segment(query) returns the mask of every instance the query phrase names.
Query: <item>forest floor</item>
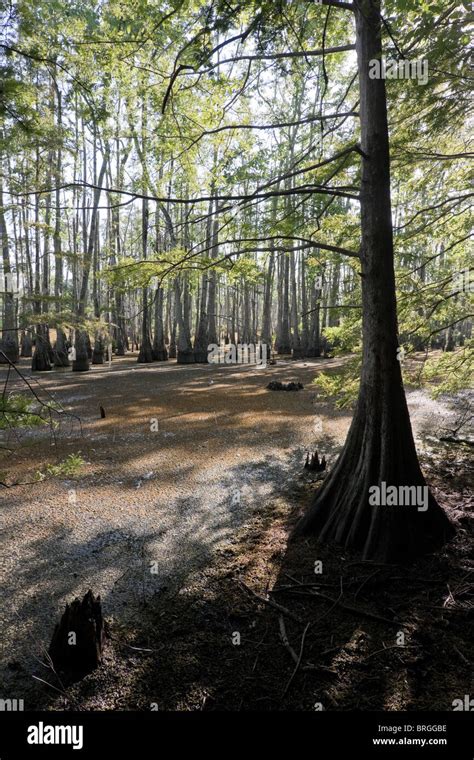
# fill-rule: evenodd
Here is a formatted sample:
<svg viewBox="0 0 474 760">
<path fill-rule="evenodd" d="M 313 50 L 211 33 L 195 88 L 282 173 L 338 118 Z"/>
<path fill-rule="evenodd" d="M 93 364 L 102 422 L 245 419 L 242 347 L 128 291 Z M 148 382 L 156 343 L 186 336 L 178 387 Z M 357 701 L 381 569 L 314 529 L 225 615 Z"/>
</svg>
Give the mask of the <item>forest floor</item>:
<svg viewBox="0 0 474 760">
<path fill-rule="evenodd" d="M 441 552 L 407 567 L 373 565 L 307 539 L 287 542 L 291 527 L 314 493 L 316 476 L 302 469 L 306 452 L 317 448 L 332 465 L 350 424 L 351 414 L 318 397 L 312 381 L 320 370 L 339 371 L 341 360 L 280 361 L 266 368 L 163 364 L 141 365 L 130 355 L 84 374 L 59 371 L 37 375 L 45 401 L 48 393 L 82 421 L 67 417 L 52 437 L 48 428 L 37 428 L 8 443 L 15 451 L 7 462 L 9 482 L 31 482 L 2 492 L 1 583 L 7 594 L 0 611 L 1 642 L 0 697 L 25 699 L 25 709 L 192 709 L 450 709 L 453 700 L 474 692 L 471 663 L 473 659 L 472 515 L 469 511 L 469 447 L 436 442 L 442 427 L 449 427 L 455 413 L 450 401 L 432 401 L 424 391 L 409 391 L 408 400 L 423 468 L 436 495 L 458 526 L 457 537 Z M 66 603 L 90 589 L 101 597 L 109 634 L 103 666 L 76 684 L 64 685 L 44 662 L 53 628 Z M 73 453 L 80 453 L 86 462 L 77 474 L 31 483 L 33 474 Z M 301 381 L 304 391 L 274 392 L 265 389 L 270 379 Z M 316 559 L 323 562 L 323 575 L 314 574 Z M 251 593 L 283 605 L 283 612 Z M 398 645 L 400 631 L 405 634 L 405 647 Z M 29 376 L 26 360 L 19 367 Z"/>
</svg>

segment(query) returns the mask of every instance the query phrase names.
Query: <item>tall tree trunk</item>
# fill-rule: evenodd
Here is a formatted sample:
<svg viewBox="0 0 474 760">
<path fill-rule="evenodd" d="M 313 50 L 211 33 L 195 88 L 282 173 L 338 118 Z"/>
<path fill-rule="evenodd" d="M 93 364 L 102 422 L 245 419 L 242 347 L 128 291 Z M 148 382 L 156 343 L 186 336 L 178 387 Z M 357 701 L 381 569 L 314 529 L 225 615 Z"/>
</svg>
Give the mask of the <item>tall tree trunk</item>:
<svg viewBox="0 0 474 760">
<path fill-rule="evenodd" d="M 194 345 L 194 361 L 200 363 L 207 363 L 208 359 L 209 333 L 208 303 L 209 271 L 205 270 L 201 279 L 201 288 L 199 308 L 199 319 L 196 330 Z M 205 247 L 208 252 L 211 247 L 213 226 L 212 221 L 213 202 L 212 197 L 214 191 L 214 186 L 212 183 L 210 192 L 211 198 L 209 205 Z"/>
<path fill-rule="evenodd" d="M 109 158 L 109 146 L 106 145 L 98 178 L 96 187 L 94 190 L 90 226 L 85 255 L 84 260 L 78 308 L 78 314 L 79 320 L 84 319 L 86 306 L 89 278 L 93 258 L 94 248 L 96 244 L 96 234 L 98 222 L 98 209 L 102 186 L 107 165 Z M 92 352 L 90 345 L 90 338 L 86 330 L 80 326 L 77 337 L 75 349 L 76 357 L 73 363 L 73 371 L 88 371 L 90 367 L 89 363 Z M 86 236 L 86 229 L 84 233 Z"/>
<path fill-rule="evenodd" d="M 66 336 L 59 322 L 59 315 L 61 311 L 61 300 L 63 288 L 63 262 L 61 240 L 61 220 L 60 189 L 62 170 L 62 151 L 61 147 L 62 135 L 62 95 L 56 83 L 55 88 L 57 104 L 57 125 L 60 133 L 58 138 L 59 142 L 56 155 L 55 174 L 55 182 L 56 186 L 55 197 L 55 223 L 53 237 L 53 246 L 55 266 L 55 277 L 54 286 L 56 321 L 56 341 L 54 347 L 54 364 L 56 367 L 69 366 L 69 362 L 66 345 Z"/>
<path fill-rule="evenodd" d="M 310 335 L 308 352 L 308 356 L 313 357 L 319 357 L 321 353 L 320 324 L 320 306 L 321 290 L 318 286 L 317 282 L 314 279 L 311 283 L 311 300 L 310 329 Z"/>
<path fill-rule="evenodd" d="M 218 344 L 216 307 L 217 305 L 217 273 L 212 268 L 209 272 L 208 293 L 208 305 L 207 309 L 208 319 L 208 340 L 209 344 Z M 218 255 L 218 220 L 217 216 L 214 220 L 212 228 L 212 241 L 211 258 L 216 259 Z"/>
<path fill-rule="evenodd" d="M 301 340 L 299 332 L 298 305 L 298 289 L 296 263 L 296 259 L 295 252 L 293 251 L 289 254 L 290 260 L 291 297 L 290 321 L 291 319 L 291 335 L 292 355 L 295 360 L 304 356 L 304 351 L 301 346 Z"/>
<path fill-rule="evenodd" d="M 16 315 L 14 295 L 14 284 L 10 265 L 9 244 L 4 209 L 3 182 L 3 156 L 0 154 L 0 243 L 2 251 L 2 258 L 4 279 L 3 298 L 3 320 L 2 339 L 0 342 L 0 348 L 11 362 L 17 362 L 19 359 L 18 337 L 16 329 Z M 0 363 L 7 362 L 0 354 Z M 3 135 L 0 133 L 0 140 L 3 140 Z"/>
<path fill-rule="evenodd" d="M 41 251 L 40 228 L 40 199 L 38 195 L 35 199 L 35 261 L 34 284 L 34 312 L 35 316 L 40 317 L 42 312 L 41 289 Z M 49 350 L 48 339 L 45 333 L 45 326 L 37 319 L 35 330 L 35 350 L 32 358 L 31 371 L 49 371 L 52 369 Z M 39 183 L 40 171 L 40 160 L 39 149 L 37 145 L 36 152 L 36 182 Z"/>
<path fill-rule="evenodd" d="M 262 344 L 267 345 L 268 357 L 271 353 L 272 343 L 272 327 L 271 323 L 272 303 L 273 282 L 274 264 L 275 254 L 273 249 L 270 254 L 267 272 L 266 273 L 264 287 L 264 298 L 262 320 L 262 327 L 261 338 Z"/>
<path fill-rule="evenodd" d="M 155 296 L 155 331 L 153 345 L 153 359 L 156 361 L 165 361 L 168 359 L 168 355 L 165 342 L 163 312 L 164 306 L 164 291 L 162 287 L 158 287 Z"/>
<path fill-rule="evenodd" d="M 289 258 L 287 254 L 280 254 L 281 263 L 280 270 L 281 281 L 280 302 L 280 317 L 279 330 L 276 342 L 276 349 L 278 354 L 287 354 L 291 353 L 291 345 L 289 323 Z"/>
<path fill-rule="evenodd" d="M 363 357 L 359 395 L 355 412 L 345 445 L 333 470 L 317 493 L 312 505 L 297 527 L 296 532 L 316 532 L 321 540 L 332 541 L 352 549 L 361 550 L 364 558 L 386 562 L 407 561 L 441 545 L 453 535 L 453 527 L 433 496 L 429 494 L 427 508 L 423 512 L 417 504 L 406 506 L 376 506 L 368 499 L 372 486 L 425 487 L 425 481 L 418 462 L 403 386 L 400 363 L 397 359 L 398 340 L 391 212 L 389 148 L 385 86 L 384 79 L 369 79 L 369 61 L 382 58 L 380 0 L 359 0 L 355 6 L 356 26 L 356 44 L 360 90 L 361 145 L 363 153 L 361 196 L 361 265 L 363 320 Z"/>
<path fill-rule="evenodd" d="M 140 350 L 137 360 L 140 363 L 152 363 L 153 357 L 150 335 L 149 313 L 148 300 L 148 287 L 142 288 L 142 329 Z M 148 201 L 143 198 L 142 205 L 142 255 L 144 261 L 147 257 L 148 221 L 149 216 L 148 211 Z"/>
<path fill-rule="evenodd" d="M 168 357 L 171 359 L 176 359 L 177 355 L 177 345 L 176 341 L 177 327 L 177 320 L 176 299 L 172 297 L 175 290 L 175 284 L 173 284 L 173 288 L 168 290 L 167 305 L 167 322 L 170 341 L 169 346 Z"/>
<path fill-rule="evenodd" d="M 188 294 L 189 288 L 186 275 L 183 275 L 183 286 L 181 285 L 180 278 L 176 278 L 175 283 L 175 301 L 177 328 L 178 335 L 177 344 L 177 363 L 194 363 L 195 359 L 195 350 L 192 349 L 189 322 L 189 301 Z"/>
</svg>

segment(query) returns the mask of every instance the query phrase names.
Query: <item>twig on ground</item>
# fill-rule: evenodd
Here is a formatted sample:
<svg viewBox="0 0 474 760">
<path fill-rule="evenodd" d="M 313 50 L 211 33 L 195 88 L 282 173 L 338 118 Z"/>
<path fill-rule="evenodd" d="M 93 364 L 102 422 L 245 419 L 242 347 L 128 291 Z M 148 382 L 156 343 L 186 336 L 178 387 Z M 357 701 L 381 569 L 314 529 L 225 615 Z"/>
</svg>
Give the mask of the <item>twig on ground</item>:
<svg viewBox="0 0 474 760">
<path fill-rule="evenodd" d="M 66 692 L 51 684 L 47 681 L 35 675 L 32 675 L 32 678 L 38 681 L 43 683 L 59 693 L 67 699 L 69 699 L 68 695 Z"/>
<path fill-rule="evenodd" d="M 282 642 L 285 647 L 296 664 L 298 661 L 298 656 L 294 650 L 291 646 L 288 639 L 284 622 L 284 618 L 280 614 L 279 619 L 280 634 Z"/>
<path fill-rule="evenodd" d="M 367 655 L 362 661 L 364 662 L 372 657 L 389 650 L 394 649 L 402 649 L 400 650 L 415 648 L 415 645 L 405 645 L 401 646 L 401 645 L 396 644 L 394 645 L 386 646 Z"/>
<path fill-rule="evenodd" d="M 354 595 L 354 599 L 356 599 L 359 593 L 369 580 L 370 580 L 381 571 L 381 568 L 377 568 L 375 571 L 365 578 L 361 585 L 358 588 Z"/>
<path fill-rule="evenodd" d="M 260 601 L 270 606 L 284 614 L 291 619 L 298 623 L 302 624 L 304 621 L 285 607 L 276 602 L 261 595 L 256 592 L 244 583 L 242 580 L 238 579 L 238 583 Z"/>
<path fill-rule="evenodd" d="M 286 631 L 283 616 L 279 616 L 280 634 L 283 644 L 296 664 L 300 659 L 290 644 Z M 314 665 L 309 663 L 301 668 L 305 671 L 311 670 L 312 671 L 318 671 L 324 674 L 327 674 L 335 676 L 337 675 L 336 671 L 324 665 Z"/>
<path fill-rule="evenodd" d="M 360 615 L 366 617 L 393 625 L 401 625 L 401 621 L 394 619 L 390 619 L 376 613 L 374 613 L 340 601 L 320 592 L 312 591 L 304 592 L 306 591 L 294 591 L 291 593 L 298 595 L 311 596 L 321 598 L 333 604 L 333 606 L 338 606 L 343 609 L 356 615 Z"/>
<path fill-rule="evenodd" d="M 299 654 L 296 662 L 295 667 L 286 685 L 282 695 L 281 699 L 283 699 L 288 691 L 301 663 L 302 658 L 304 649 L 304 645 L 307 632 L 311 624 L 308 622 L 305 627 L 302 635 Z"/>
</svg>

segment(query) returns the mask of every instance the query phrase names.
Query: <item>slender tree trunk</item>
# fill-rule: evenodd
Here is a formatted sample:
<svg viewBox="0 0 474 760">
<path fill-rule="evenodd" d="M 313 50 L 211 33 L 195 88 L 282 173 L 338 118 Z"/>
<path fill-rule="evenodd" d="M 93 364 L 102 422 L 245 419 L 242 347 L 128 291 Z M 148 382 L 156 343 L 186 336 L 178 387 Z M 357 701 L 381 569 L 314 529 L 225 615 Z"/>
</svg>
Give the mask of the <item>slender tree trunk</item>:
<svg viewBox="0 0 474 760">
<path fill-rule="evenodd" d="M 54 364 L 56 367 L 69 366 L 69 362 L 66 345 L 66 336 L 59 322 L 59 315 L 61 311 L 61 301 L 63 286 L 63 263 L 61 239 L 61 217 L 60 194 L 59 187 L 61 183 L 62 169 L 62 155 L 61 144 L 62 136 L 61 132 L 62 128 L 62 100 L 61 93 L 57 85 L 55 86 L 57 105 L 57 125 L 60 132 L 59 137 L 59 142 L 56 155 L 55 174 L 56 191 L 55 192 L 55 223 L 53 237 L 53 244 L 55 267 L 54 293 L 55 297 L 56 327 L 56 341 L 54 347 Z"/>
<path fill-rule="evenodd" d="M 270 355 L 272 346 L 272 328 L 271 324 L 272 302 L 273 282 L 274 264 L 275 254 L 273 249 L 270 254 L 267 272 L 266 274 L 264 288 L 264 299 L 262 321 L 262 326 L 261 341 L 268 346 L 268 355 Z"/>
<path fill-rule="evenodd" d="M 217 301 L 217 275 L 216 271 L 211 269 L 209 272 L 208 297 L 208 306 L 207 310 L 208 316 L 208 340 L 209 344 L 218 344 L 216 307 Z M 218 218 L 216 217 L 213 223 L 212 232 L 212 241 L 211 258 L 215 259 L 218 255 Z"/>
<path fill-rule="evenodd" d="M 9 243 L 8 238 L 4 210 L 3 181 L 3 157 L 0 153 L 0 243 L 2 251 L 2 258 L 4 279 L 3 298 L 4 303 L 3 318 L 2 340 L 0 342 L 0 349 L 3 351 L 10 361 L 16 363 L 19 359 L 18 335 L 16 329 L 16 315 L 14 295 L 14 285 L 10 263 Z M 7 362 L 0 354 L 0 363 Z M 3 140 L 3 135 L 0 133 L 0 140 Z"/>
<path fill-rule="evenodd" d="M 287 254 L 281 254 L 281 266 L 280 270 L 281 280 L 281 289 L 280 293 L 281 303 L 281 312 L 279 328 L 279 332 L 276 343 L 276 349 L 278 354 L 291 354 L 291 347 L 289 319 L 289 258 Z"/>
<path fill-rule="evenodd" d="M 153 361 L 152 344 L 151 346 L 149 319 L 148 294 L 148 287 L 142 288 L 142 330 L 140 350 L 137 361 L 140 363 L 150 363 Z M 144 199 L 142 202 L 142 255 L 144 261 L 147 257 L 148 221 L 149 216 L 148 211 L 148 201 Z"/>
<path fill-rule="evenodd" d="M 291 308 L 290 312 L 291 324 L 291 333 L 292 355 L 295 360 L 304 356 L 304 351 L 301 346 L 301 340 L 299 332 L 298 305 L 298 288 L 295 251 L 293 251 L 289 254 L 290 258 L 291 297 Z"/>
<path fill-rule="evenodd" d="M 301 346 L 302 348 L 303 356 L 307 356 L 308 354 L 310 338 L 309 331 L 308 308 L 307 289 L 306 274 L 305 257 L 304 252 L 302 252 L 301 259 L 301 288 L 302 330 Z"/>
<path fill-rule="evenodd" d="M 208 291 L 210 274 L 208 270 L 205 270 L 201 279 L 201 288 L 199 310 L 199 319 L 196 331 L 194 346 L 194 361 L 200 363 L 207 363 L 208 357 L 209 335 L 208 298 Z M 206 231 L 206 249 L 211 248 L 212 238 L 212 218 L 210 215 L 213 209 L 213 202 L 212 199 L 209 203 L 207 230 Z M 212 196 L 214 192 L 214 185 L 211 185 L 210 195 Z"/>
<path fill-rule="evenodd" d="M 95 244 L 96 246 L 96 233 L 98 222 L 98 208 L 102 186 L 109 157 L 109 148 L 106 146 L 97 182 L 97 186 L 93 194 L 93 202 L 89 232 L 84 260 L 83 269 L 78 308 L 78 316 L 80 320 L 84 318 L 86 305 L 89 279 Z M 92 353 L 89 334 L 81 326 L 77 334 L 75 350 L 77 356 L 73 362 L 73 371 L 89 371 L 89 364 Z"/>
<path fill-rule="evenodd" d="M 40 200 L 38 195 L 35 200 L 35 262 L 34 285 L 34 312 L 35 316 L 40 317 L 42 312 L 41 289 L 41 251 L 40 228 Z M 45 326 L 37 319 L 35 330 L 35 350 L 32 358 L 31 371 L 49 371 L 52 369 L 49 350 L 48 340 L 45 334 Z M 39 150 L 37 146 L 36 153 L 36 181 L 39 185 L 40 169 L 40 161 Z"/>
<path fill-rule="evenodd" d="M 177 363 L 186 364 L 195 362 L 195 352 L 192 347 L 189 324 L 189 305 L 188 292 L 189 288 L 186 275 L 183 275 L 183 285 L 181 285 L 180 278 L 176 278 L 175 283 L 175 301 L 178 337 L 177 344 Z"/>
<path fill-rule="evenodd" d="M 165 342 L 163 312 L 164 304 L 164 291 L 162 287 L 158 287 L 155 296 L 155 331 L 153 345 L 153 359 L 156 361 L 165 361 L 168 359 L 168 355 Z"/>
</svg>

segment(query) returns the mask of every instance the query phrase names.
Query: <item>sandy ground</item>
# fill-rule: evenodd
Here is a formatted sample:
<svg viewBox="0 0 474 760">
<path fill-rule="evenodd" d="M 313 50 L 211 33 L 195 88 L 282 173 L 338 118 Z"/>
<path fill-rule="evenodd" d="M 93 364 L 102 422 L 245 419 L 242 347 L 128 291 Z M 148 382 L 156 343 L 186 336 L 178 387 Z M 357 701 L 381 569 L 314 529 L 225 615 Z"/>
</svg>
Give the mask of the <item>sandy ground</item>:
<svg viewBox="0 0 474 760">
<path fill-rule="evenodd" d="M 66 602 L 90 589 L 100 594 L 107 617 L 121 623 L 134 618 L 138 603 L 170 588 L 181 589 L 192 572 L 209 564 L 233 542 L 236 533 L 266 501 L 283 489 L 301 470 L 305 452 L 318 447 L 331 462 L 349 427 L 350 412 L 338 412 L 318 399 L 312 381 L 319 370 L 339 367 L 340 360 L 281 361 L 263 370 L 250 367 L 178 366 L 173 362 L 142 366 L 131 355 L 83 374 L 61 371 L 37 375 L 45 401 L 48 393 L 83 422 L 65 417 L 53 441 L 47 429 L 38 429 L 6 442 L 16 450 L 8 462 L 10 480 L 28 481 L 49 462 L 61 462 L 70 452 L 80 452 L 87 463 L 75 478 L 52 478 L 40 483 L 0 491 L 2 603 L 0 613 L 2 665 L 21 660 L 27 667 L 48 643 L 54 626 Z M 441 404 L 428 402 L 424 393 L 412 392 L 409 397 L 415 432 L 425 432 L 449 417 L 449 410 Z M 302 381 L 305 390 L 291 393 L 267 391 L 269 379 Z M 4 672 L 6 688 L 12 675 L 8 667 Z M 99 404 L 105 408 L 106 418 L 100 419 Z M 30 376 L 25 359 L 19 367 Z"/>
</svg>

